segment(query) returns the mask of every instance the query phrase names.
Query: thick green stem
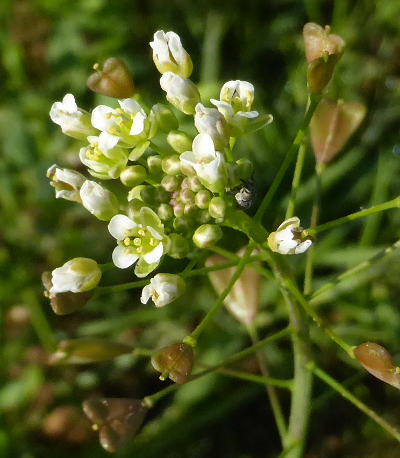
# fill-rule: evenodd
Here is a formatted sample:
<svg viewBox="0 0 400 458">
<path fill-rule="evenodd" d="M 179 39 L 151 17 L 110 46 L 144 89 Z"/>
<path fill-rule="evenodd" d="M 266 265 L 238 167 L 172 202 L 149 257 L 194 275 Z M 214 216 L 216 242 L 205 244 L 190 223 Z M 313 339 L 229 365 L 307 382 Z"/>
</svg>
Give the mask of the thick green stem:
<svg viewBox="0 0 400 458">
<path fill-rule="evenodd" d="M 400 197 L 396 197 L 395 199 L 388 201 L 378 205 L 373 206 L 367 209 L 359 211 L 326 223 L 318 226 L 314 228 L 310 228 L 303 231 L 304 236 L 310 235 L 314 235 L 321 232 L 331 229 L 346 223 L 378 213 L 384 211 L 400 207 Z"/>
</svg>

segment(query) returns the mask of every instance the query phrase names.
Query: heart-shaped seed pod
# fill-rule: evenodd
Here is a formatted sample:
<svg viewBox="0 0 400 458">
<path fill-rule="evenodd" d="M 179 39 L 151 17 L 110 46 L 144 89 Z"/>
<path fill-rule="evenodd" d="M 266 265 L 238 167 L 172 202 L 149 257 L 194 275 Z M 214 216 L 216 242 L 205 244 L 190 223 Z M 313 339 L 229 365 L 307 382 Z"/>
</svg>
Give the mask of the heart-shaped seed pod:
<svg viewBox="0 0 400 458">
<path fill-rule="evenodd" d="M 371 374 L 377 378 L 399 389 L 400 389 L 400 373 L 388 351 L 384 347 L 372 342 L 366 342 L 357 347 L 354 351 L 354 354 L 356 358 L 365 369 Z"/>
<path fill-rule="evenodd" d="M 87 85 L 92 91 L 109 97 L 121 99 L 131 97 L 134 91 L 134 85 L 133 80 L 126 66 L 119 58 L 111 57 L 106 60 L 103 65 L 103 69 L 100 71 L 97 63 L 93 68 L 97 71 L 88 78 Z"/>
<path fill-rule="evenodd" d="M 186 382 L 191 374 L 193 363 L 193 350 L 191 346 L 183 343 L 179 343 L 163 348 L 153 355 L 152 354 L 151 362 L 155 370 L 161 372 L 160 379 L 164 380 L 168 377 L 177 384 L 182 384 Z"/>
<path fill-rule="evenodd" d="M 148 410 L 141 400 L 122 398 L 101 398 L 84 401 L 82 405 L 84 412 L 93 424 L 93 429 L 99 431 L 99 440 L 102 447 L 108 452 L 113 453 L 122 448 L 130 441 L 131 441 L 141 426 Z"/>
</svg>

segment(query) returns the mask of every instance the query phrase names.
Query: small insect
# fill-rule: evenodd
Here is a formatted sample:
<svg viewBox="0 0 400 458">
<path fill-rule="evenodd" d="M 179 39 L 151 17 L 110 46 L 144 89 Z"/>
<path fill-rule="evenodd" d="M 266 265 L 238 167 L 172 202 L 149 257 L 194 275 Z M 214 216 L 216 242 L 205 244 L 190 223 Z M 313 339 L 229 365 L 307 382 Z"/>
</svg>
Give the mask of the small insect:
<svg viewBox="0 0 400 458">
<path fill-rule="evenodd" d="M 254 186 L 251 182 L 243 181 L 243 185 L 239 189 L 234 195 L 236 201 L 239 207 L 243 209 L 248 209 L 254 204 L 256 197 L 256 190 Z"/>
</svg>

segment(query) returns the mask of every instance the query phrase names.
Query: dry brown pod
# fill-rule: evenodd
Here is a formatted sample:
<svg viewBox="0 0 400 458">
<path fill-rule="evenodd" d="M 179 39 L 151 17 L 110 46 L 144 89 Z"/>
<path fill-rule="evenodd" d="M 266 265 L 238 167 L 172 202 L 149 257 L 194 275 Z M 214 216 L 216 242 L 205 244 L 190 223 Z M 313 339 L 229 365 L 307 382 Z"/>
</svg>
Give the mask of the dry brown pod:
<svg viewBox="0 0 400 458">
<path fill-rule="evenodd" d="M 122 448 L 133 438 L 141 426 L 148 410 L 142 401 L 137 399 L 119 398 L 101 398 L 99 399 L 93 399 L 84 401 L 82 405 L 84 412 L 93 424 L 93 429 L 99 431 L 99 441 L 102 447 L 108 452 L 113 453 Z"/>
<path fill-rule="evenodd" d="M 348 140 L 360 125 L 366 114 L 366 107 L 360 103 L 354 102 L 345 102 L 341 100 L 336 102 L 326 98 L 320 101 L 311 120 L 310 126 L 311 140 L 317 164 L 318 163 L 329 163 L 342 149 Z"/>
<path fill-rule="evenodd" d="M 399 389 L 400 389 L 400 374 L 399 369 L 395 364 L 390 354 L 385 348 L 378 344 L 371 342 L 366 342 L 354 349 L 354 354 L 356 358 L 365 369 L 371 374 L 377 378 Z"/>
<path fill-rule="evenodd" d="M 119 98 L 119 99 L 131 97 L 134 91 L 134 85 L 133 80 L 125 64 L 120 59 L 113 57 L 109 57 L 104 63 L 101 71 L 97 63 L 94 67 L 95 71 L 87 80 L 87 86 L 94 92 L 114 98 Z"/>
<path fill-rule="evenodd" d="M 151 362 L 155 370 L 159 371 L 161 373 L 160 378 L 162 381 L 168 377 L 177 384 L 182 384 L 187 381 L 191 373 L 193 365 L 193 350 L 191 346 L 184 343 L 177 343 L 162 349 L 152 355 Z"/>
<path fill-rule="evenodd" d="M 42 426 L 42 431 L 47 437 L 63 441 L 72 444 L 82 444 L 88 439 L 90 432 L 90 425 L 88 421 L 77 407 L 73 406 L 59 406 L 49 413 L 44 420 Z"/>
</svg>

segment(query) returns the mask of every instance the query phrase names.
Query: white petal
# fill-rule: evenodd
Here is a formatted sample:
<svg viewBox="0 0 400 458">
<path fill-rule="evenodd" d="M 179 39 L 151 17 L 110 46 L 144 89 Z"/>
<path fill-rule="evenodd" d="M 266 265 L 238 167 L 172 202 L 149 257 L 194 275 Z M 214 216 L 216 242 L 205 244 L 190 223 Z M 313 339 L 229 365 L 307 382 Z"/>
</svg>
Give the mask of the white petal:
<svg viewBox="0 0 400 458">
<path fill-rule="evenodd" d="M 125 98 L 127 99 L 119 100 L 118 102 L 122 109 L 126 112 L 130 114 L 135 114 L 141 111 L 141 107 L 139 103 L 138 102 L 131 98 Z"/>
<path fill-rule="evenodd" d="M 71 94 L 66 94 L 63 99 L 62 103 L 63 107 L 63 111 L 68 112 L 66 113 L 72 114 L 78 110 L 77 104 L 76 104 L 74 96 Z"/>
<path fill-rule="evenodd" d="M 104 105 L 100 105 L 95 108 L 92 113 L 91 120 L 92 126 L 102 131 L 108 131 L 115 123 L 115 119 L 111 116 L 106 116 L 113 112 L 114 114 L 114 109 Z"/>
<path fill-rule="evenodd" d="M 160 243 L 151 251 L 142 256 L 144 257 L 143 258 L 147 264 L 152 264 L 156 262 L 162 257 L 163 253 L 163 247 L 162 243 Z"/>
<path fill-rule="evenodd" d="M 101 152 L 106 151 L 107 151 L 115 147 L 119 140 L 119 136 L 112 135 L 107 132 L 101 132 L 100 136 L 98 138 L 98 146 Z"/>
<path fill-rule="evenodd" d="M 108 228 L 109 232 L 115 239 L 119 240 L 123 240 L 126 236 L 126 231 L 136 227 L 138 225 L 127 216 L 119 214 L 112 217 L 109 223 Z"/>
<path fill-rule="evenodd" d="M 242 111 L 238 111 L 235 116 L 237 116 L 249 119 L 253 119 L 259 116 L 259 113 L 256 111 L 250 111 L 246 112 Z"/>
<path fill-rule="evenodd" d="M 193 167 L 195 164 L 196 166 L 196 158 L 193 152 L 191 151 L 186 151 L 180 155 L 180 161 Z"/>
<path fill-rule="evenodd" d="M 312 244 L 313 243 L 312 240 L 308 239 L 299 244 L 295 249 L 294 252 L 296 254 L 301 254 L 308 250 Z"/>
<path fill-rule="evenodd" d="M 140 300 L 141 300 L 141 303 L 146 304 L 150 298 L 154 290 L 150 283 L 143 288 Z"/>
<path fill-rule="evenodd" d="M 140 112 L 138 112 L 135 116 L 133 120 L 132 125 L 130 131 L 130 135 L 137 135 L 143 132 L 144 128 L 144 122 L 146 118 L 146 115 Z"/>
<path fill-rule="evenodd" d="M 147 226 L 147 230 L 151 233 L 152 237 L 153 237 L 158 240 L 162 240 L 163 238 L 159 233 L 150 226 Z"/>
<path fill-rule="evenodd" d="M 210 135 L 204 133 L 200 133 L 202 134 L 197 135 L 193 141 L 192 149 L 195 156 L 202 159 L 209 158 L 215 158 L 215 149 L 213 141 Z"/>
<path fill-rule="evenodd" d="M 113 251 L 112 255 L 112 259 L 115 266 L 122 269 L 130 267 L 130 266 L 136 262 L 139 256 L 134 254 L 127 253 L 125 248 L 122 246 L 117 246 Z"/>
</svg>

